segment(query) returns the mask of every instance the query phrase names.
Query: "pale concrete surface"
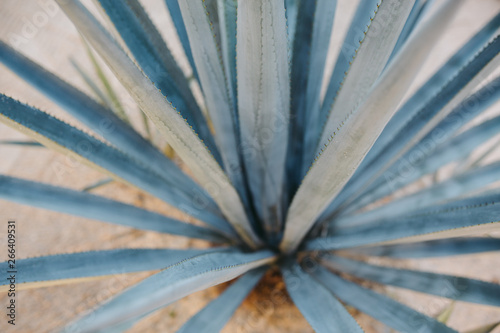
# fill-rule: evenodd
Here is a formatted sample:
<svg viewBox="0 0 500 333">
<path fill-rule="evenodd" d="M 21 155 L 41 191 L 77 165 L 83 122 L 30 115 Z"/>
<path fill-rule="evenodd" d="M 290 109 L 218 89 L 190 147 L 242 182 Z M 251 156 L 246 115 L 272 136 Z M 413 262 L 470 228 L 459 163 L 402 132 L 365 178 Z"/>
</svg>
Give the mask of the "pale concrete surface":
<svg viewBox="0 0 500 333">
<path fill-rule="evenodd" d="M 19 258 L 78 251 L 124 247 L 173 247 L 204 246 L 204 242 L 195 242 L 178 237 L 164 236 L 149 232 L 143 232 L 0 201 L 0 221 L 16 218 L 18 232 L 17 245 Z M 90 65 L 75 29 L 59 10 L 49 7 L 50 18 L 45 22 L 41 13 L 45 12 L 41 4 L 50 1 L 35 1 L 1 0 L 0 5 L 0 38 L 7 41 L 16 36 L 26 38 L 19 43 L 18 49 L 81 88 L 87 90 L 69 63 L 70 55 L 88 70 Z M 74 318 L 77 314 L 92 308 L 101 301 L 148 274 L 136 274 L 91 282 L 23 291 L 18 294 L 18 324 L 14 329 L 7 325 L 2 311 L 0 322 L 0 332 L 52 332 Z M 0 172 L 16 176 L 79 189 L 102 177 L 99 173 L 50 151 L 32 148 L 24 149 L 1 147 Z M 276 303 L 254 295 L 246 305 L 239 310 L 223 332 L 311 332 L 311 329 L 293 305 Z M 500 2 L 496 0 L 468 0 L 439 44 L 434 50 L 417 83 L 421 82 L 490 18 L 500 11 Z M 459 258 L 406 262 L 398 263 L 403 266 L 468 276 L 496 282 L 500 280 L 500 257 L 496 253 Z M 172 332 L 218 293 L 216 289 L 197 293 L 159 312 L 134 327 L 130 332 Z M 0 65 L 0 91 L 75 123 L 56 106 Z M 500 310 L 482 306 L 458 303 L 450 321 L 452 327 L 463 331 L 500 318 Z M 157 200 L 122 185 L 112 185 L 98 190 L 97 193 L 176 216 L 175 211 Z M 143 0 L 145 5 L 181 63 L 188 70 L 162 0 Z M 388 287 L 388 293 L 405 303 L 433 316 L 447 305 L 448 301 Z M 332 47 L 333 53 L 341 40 L 356 1 L 339 0 L 339 13 L 335 23 Z M 367 332 L 387 332 L 378 323 L 358 313 L 357 318 Z M 0 124 L 0 139 L 25 139 L 21 134 Z M 137 109 L 122 88 L 119 92 L 131 116 L 137 117 Z M 23 35 L 27 22 L 38 23 L 40 27 Z M 0 229 L 0 248 L 5 248 L 6 230 Z M 1 308 L 8 298 L 0 294 Z M 331 56 L 328 63 L 331 69 L 335 58 Z M 498 114 L 498 108 L 493 108 L 492 112 Z M 119 84 L 113 80 L 115 86 L 119 88 Z"/>
</svg>

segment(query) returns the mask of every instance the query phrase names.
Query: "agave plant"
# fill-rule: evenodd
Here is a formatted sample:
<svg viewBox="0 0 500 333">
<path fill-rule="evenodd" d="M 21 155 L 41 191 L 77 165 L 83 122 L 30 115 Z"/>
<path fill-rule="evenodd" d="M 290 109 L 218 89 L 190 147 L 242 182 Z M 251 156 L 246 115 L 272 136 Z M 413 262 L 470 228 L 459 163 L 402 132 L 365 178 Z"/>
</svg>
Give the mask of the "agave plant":
<svg viewBox="0 0 500 333">
<path fill-rule="evenodd" d="M 0 96 L 0 120 L 39 142 L 98 170 L 112 178 L 153 195 L 202 223 L 192 224 L 91 193 L 0 175 L 0 198 L 11 201 L 121 225 L 208 241 L 214 246 L 188 249 L 155 249 L 125 248 L 22 259 L 0 264 L 2 274 L 15 264 L 17 288 L 37 287 L 102 276 L 143 271 L 160 271 L 123 291 L 63 329 L 67 332 L 115 332 L 127 330 L 144 317 L 194 292 L 238 278 L 234 283 L 182 326 L 178 332 L 219 332 L 266 271 L 278 268 L 294 303 L 316 332 L 364 332 L 345 307 L 352 306 L 392 328 L 404 332 L 457 332 L 441 322 L 358 283 L 366 280 L 466 302 L 500 307 L 500 285 L 480 280 L 373 264 L 371 257 L 422 258 L 460 255 L 500 250 L 500 239 L 480 236 L 500 229 L 500 192 L 487 186 L 500 179 L 500 164 L 474 158 L 473 152 L 500 131 L 500 116 L 480 122 L 474 120 L 500 98 L 500 78 L 489 78 L 500 62 L 500 13 L 484 26 L 409 98 L 405 97 L 420 69 L 463 1 L 447 0 L 433 7 L 432 0 L 360 0 L 323 96 L 321 90 L 336 7 L 335 0 L 169 0 L 165 1 L 194 75 L 187 79 L 138 0 L 96 1 L 112 24 L 108 30 L 77 0 L 56 0 L 96 54 L 100 56 L 189 171 L 189 175 L 135 129 L 138 125 L 126 120 L 112 102 L 97 101 L 0 41 L 0 61 L 92 130 L 91 135 L 38 109 L 4 95 Z M 402 196 L 397 192 L 455 162 L 456 173 Z M 194 86 L 200 86 L 204 100 L 203 107 L 194 96 Z"/>
</svg>

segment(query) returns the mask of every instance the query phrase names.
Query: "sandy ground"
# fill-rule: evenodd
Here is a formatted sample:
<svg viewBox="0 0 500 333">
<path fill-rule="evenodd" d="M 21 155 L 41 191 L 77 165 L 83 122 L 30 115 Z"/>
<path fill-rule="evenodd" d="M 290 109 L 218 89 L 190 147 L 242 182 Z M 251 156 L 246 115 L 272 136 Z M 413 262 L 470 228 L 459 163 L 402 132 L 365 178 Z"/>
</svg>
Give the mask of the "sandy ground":
<svg viewBox="0 0 500 333">
<path fill-rule="evenodd" d="M 203 242 L 139 231 L 0 201 L 0 221 L 16 219 L 18 234 L 17 242 L 18 257 L 22 258 L 67 252 L 125 247 L 163 247 L 184 248 L 190 246 L 206 246 Z M 2 0 L 0 4 L 0 39 L 8 41 L 20 36 L 16 43 L 19 50 L 35 59 L 54 72 L 65 76 L 66 80 L 82 88 L 88 90 L 69 63 L 69 57 L 75 58 L 84 68 L 91 69 L 79 37 L 70 23 L 59 10 L 51 6 L 51 1 L 30 1 Z M 5 314 L 0 316 L 0 332 L 52 332 L 85 311 L 93 308 L 96 304 L 149 274 L 143 273 L 84 283 L 23 291 L 18 294 L 18 315 L 16 328 L 6 324 Z M 20 149 L 1 146 L 0 172 L 11 175 L 78 189 L 102 178 L 99 173 L 48 150 L 34 148 Z M 238 310 L 223 332 L 313 332 L 296 308 L 287 302 L 252 294 L 244 306 Z M 435 49 L 417 81 L 421 82 L 486 21 L 500 10 L 500 2 L 495 0 L 468 0 L 439 45 Z M 500 282 L 500 259 L 498 254 L 484 254 L 459 258 L 398 262 L 400 266 L 449 273 Z M 221 290 L 213 288 L 207 291 L 197 293 L 157 313 L 135 326 L 130 332 L 172 332 Z M 0 91 L 75 123 L 56 106 L 0 65 Z M 491 307 L 458 303 L 448 324 L 462 331 L 499 319 L 500 311 Z M 177 212 L 160 201 L 123 185 L 114 184 L 95 191 L 99 194 L 176 216 Z M 387 287 L 387 293 L 404 303 L 431 315 L 435 315 L 448 305 L 450 301 Z M 172 33 L 172 27 L 161 0 L 143 0 L 145 5 L 184 67 L 186 63 L 176 37 Z M 336 21 L 332 41 L 332 51 L 341 42 L 346 23 L 353 12 L 355 1 L 339 1 L 341 14 Z M 361 314 L 355 316 L 368 332 L 390 332 L 379 324 Z M 25 139 L 22 135 L 0 124 L 0 139 Z M 120 95 L 132 117 L 137 118 L 137 110 L 127 94 L 120 89 Z M 6 248 L 6 227 L 0 229 L 0 248 Z M 31 31 L 25 30 L 28 22 L 37 22 L 38 27 Z M 44 4 L 48 4 L 49 19 L 43 21 Z M 7 296 L 0 295 L 1 308 L 7 303 Z M 331 68 L 335 57 L 331 56 L 328 63 Z M 118 82 L 112 82 L 119 88 Z"/>
</svg>

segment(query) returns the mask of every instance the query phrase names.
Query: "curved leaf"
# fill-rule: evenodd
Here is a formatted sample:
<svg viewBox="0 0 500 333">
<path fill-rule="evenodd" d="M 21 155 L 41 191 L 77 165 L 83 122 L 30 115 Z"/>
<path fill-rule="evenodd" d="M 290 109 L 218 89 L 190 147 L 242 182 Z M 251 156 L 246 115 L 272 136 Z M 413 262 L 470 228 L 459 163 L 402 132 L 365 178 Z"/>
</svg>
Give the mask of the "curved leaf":
<svg viewBox="0 0 500 333">
<path fill-rule="evenodd" d="M 190 294 L 230 280 L 248 271 L 272 262 L 275 255 L 268 251 L 261 251 L 250 254 L 245 254 L 233 249 L 228 251 L 205 254 L 179 262 L 131 287 L 105 303 L 94 311 L 73 324 L 67 327 L 67 331 L 92 332 L 97 329 L 103 329 L 126 321 L 131 317 L 136 317 L 172 303 Z"/>
</svg>

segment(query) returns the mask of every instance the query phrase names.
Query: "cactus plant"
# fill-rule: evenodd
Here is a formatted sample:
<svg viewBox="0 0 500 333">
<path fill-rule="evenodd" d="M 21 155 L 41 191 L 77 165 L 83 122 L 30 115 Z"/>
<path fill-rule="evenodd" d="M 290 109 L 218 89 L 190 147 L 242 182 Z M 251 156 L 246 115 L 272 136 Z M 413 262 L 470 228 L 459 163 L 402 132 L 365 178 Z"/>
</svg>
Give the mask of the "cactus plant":
<svg viewBox="0 0 500 333">
<path fill-rule="evenodd" d="M 114 249 L 15 260 L 18 287 L 35 287 L 112 274 L 160 270 L 103 303 L 100 307 L 64 327 L 64 332 L 106 332 L 127 330 L 144 317 L 192 293 L 238 278 L 231 286 L 188 321 L 178 332 L 218 332 L 269 268 L 278 266 L 290 297 L 316 332 L 364 332 L 344 306 L 354 307 L 394 329 L 406 332 L 456 332 L 443 323 L 357 283 L 362 279 L 471 303 L 500 306 L 500 285 L 469 278 L 383 266 L 369 262 L 368 257 L 421 258 L 459 255 L 500 250 L 500 239 L 476 235 L 499 230 L 500 192 L 483 190 L 500 178 L 500 164 L 471 161 L 451 176 L 403 197 L 394 193 L 450 164 L 470 157 L 473 151 L 500 131 L 500 116 L 466 126 L 500 98 L 500 77 L 483 81 L 498 67 L 500 14 L 486 24 L 406 100 L 405 96 L 432 49 L 463 1 L 446 0 L 431 10 L 432 0 L 360 0 L 323 96 L 320 91 L 336 9 L 335 0 L 165 0 L 193 74 L 192 79 L 186 77 L 138 0 L 96 1 L 113 26 L 107 30 L 79 0 L 56 0 L 93 50 L 98 53 L 150 121 L 182 161 L 192 178 L 152 143 L 139 134 L 113 98 L 107 103 L 95 100 L 0 41 L 0 61 L 95 132 L 91 135 L 42 111 L 5 95 L 0 96 L 0 121 L 28 135 L 38 143 L 68 155 L 100 171 L 112 179 L 145 191 L 205 224 L 195 225 L 94 194 L 3 175 L 0 179 L 0 195 L 2 199 L 125 226 L 209 241 L 214 247 L 185 249 Z M 192 85 L 200 86 L 206 112 L 194 96 Z M 8 270 L 9 261 L 0 264 L 2 274 Z"/>
</svg>

